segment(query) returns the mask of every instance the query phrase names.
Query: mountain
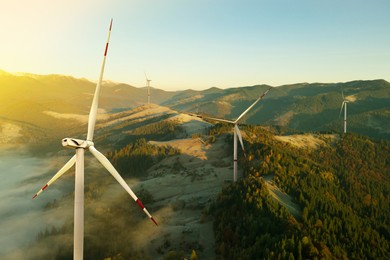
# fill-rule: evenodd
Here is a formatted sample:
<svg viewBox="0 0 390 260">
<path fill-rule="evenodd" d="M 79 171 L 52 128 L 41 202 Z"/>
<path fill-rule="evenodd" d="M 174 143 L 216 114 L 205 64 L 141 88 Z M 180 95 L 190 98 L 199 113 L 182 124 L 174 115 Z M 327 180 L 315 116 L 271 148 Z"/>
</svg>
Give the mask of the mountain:
<svg viewBox="0 0 390 260">
<path fill-rule="evenodd" d="M 137 107 L 133 109 L 111 114 L 97 124 L 94 142 L 106 147 L 115 148 L 119 148 L 129 143 L 141 138 L 145 138 L 148 140 L 153 140 L 164 141 L 174 139 L 187 138 L 197 134 L 203 133 L 205 129 L 212 125 L 195 116 L 181 113 L 171 109 L 154 104 L 150 104 Z"/>
<path fill-rule="evenodd" d="M 371 81 L 355 81 L 343 83 L 334 83 L 330 84 L 314 83 L 310 84 L 306 83 L 280 86 L 272 89 L 262 101 L 244 118 L 244 122 L 250 124 L 261 124 L 274 126 L 285 132 L 291 128 L 302 132 L 311 131 L 327 132 L 325 131 L 342 132 L 343 116 L 339 117 L 342 100 L 342 90 L 349 101 L 348 108 L 348 131 L 366 135 L 377 138 L 390 139 L 390 83 L 383 80 L 373 80 Z M 197 112 L 221 118 L 236 119 L 245 109 L 250 104 L 270 86 L 264 85 L 236 88 L 223 90 L 215 89 L 190 93 L 179 93 L 162 104 L 180 111 Z"/>
<path fill-rule="evenodd" d="M 341 89 L 350 101 L 348 105 L 348 131 L 355 132 L 377 138 L 390 139 L 390 83 L 383 80 L 355 81 L 343 83 L 324 84 L 320 83 L 304 83 L 280 86 L 272 89 L 260 103 L 243 118 L 243 123 L 268 125 L 275 127 L 282 133 L 314 131 L 323 132 L 341 132 L 343 122 L 339 115 L 342 100 Z M 16 143 L 39 143 L 43 140 L 57 140 L 62 138 L 66 135 L 81 135 L 86 128 L 87 119 L 96 83 L 87 80 L 61 75 L 37 75 L 25 73 L 13 74 L 1 70 L 0 75 L 0 133 L 2 137 L 0 141 L 1 145 Z M 270 86 L 264 85 L 251 86 L 226 89 L 212 88 L 200 91 L 188 90 L 172 92 L 152 88 L 151 102 L 177 111 L 207 114 L 212 116 L 234 119 L 250 104 Z M 112 114 L 129 110 L 146 103 L 147 92 L 145 88 L 138 88 L 122 83 L 104 82 L 100 99 L 98 120 L 104 120 Z M 80 129 L 80 122 L 82 124 L 85 129 Z"/>
<path fill-rule="evenodd" d="M 38 142 L 45 139 L 58 139 L 64 137 L 65 134 L 70 135 L 79 134 L 82 129 L 80 129 L 80 123 L 86 126 L 89 111 L 96 84 L 85 79 L 77 79 L 73 77 L 60 75 L 37 75 L 24 73 L 15 75 L 3 71 L 0 75 L 0 126 L 12 127 L 19 132 L 15 133 L 19 138 L 7 138 L 8 142 L 23 143 Z M 146 90 L 141 88 L 136 88 L 129 85 L 109 82 L 104 82 L 99 105 L 100 106 L 98 118 L 103 120 L 107 115 L 107 113 L 114 113 L 138 106 L 144 103 L 142 97 L 146 95 Z M 168 98 L 175 93 L 154 89 L 155 96 L 152 97 L 152 101 L 159 103 Z M 0 127 L 0 133 L 5 130 Z"/>
</svg>

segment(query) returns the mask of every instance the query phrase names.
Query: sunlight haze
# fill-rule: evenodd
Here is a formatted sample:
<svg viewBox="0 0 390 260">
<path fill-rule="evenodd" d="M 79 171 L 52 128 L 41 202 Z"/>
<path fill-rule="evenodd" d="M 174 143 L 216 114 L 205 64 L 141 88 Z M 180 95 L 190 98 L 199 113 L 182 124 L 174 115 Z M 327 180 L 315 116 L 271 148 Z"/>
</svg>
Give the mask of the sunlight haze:
<svg viewBox="0 0 390 260">
<path fill-rule="evenodd" d="M 13 73 L 24 72 L 39 74 L 64 74 L 96 81 L 98 77 L 110 18 L 114 20 L 104 79 L 140 87 L 145 86 L 144 71 L 151 80 L 151 86 L 164 90 L 205 89 L 212 87 L 227 88 L 260 84 L 267 84 L 275 86 L 300 82 L 344 82 L 354 80 L 384 79 L 390 81 L 390 38 L 389 34 L 390 22 L 390 2 L 382 0 L 367 1 L 359 0 L 351 1 L 320 0 L 236 1 L 231 0 L 197 1 L 174 0 L 158 1 L 154 0 L 138 1 L 115 0 L 111 1 L 20 1 L 1 1 L 0 20 L 3 28 L 0 46 L 0 69 Z"/>
</svg>

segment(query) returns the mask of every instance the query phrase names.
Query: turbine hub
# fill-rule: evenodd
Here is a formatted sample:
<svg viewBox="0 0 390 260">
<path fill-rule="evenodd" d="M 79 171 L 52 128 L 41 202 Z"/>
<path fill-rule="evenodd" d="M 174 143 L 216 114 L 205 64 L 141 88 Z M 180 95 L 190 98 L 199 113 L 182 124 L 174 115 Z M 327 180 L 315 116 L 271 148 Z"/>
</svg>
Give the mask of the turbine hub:
<svg viewBox="0 0 390 260">
<path fill-rule="evenodd" d="M 62 144 L 64 147 L 78 149 L 76 148 L 81 148 L 85 149 L 89 148 L 89 147 L 94 145 L 95 144 L 91 141 L 83 140 L 72 138 L 65 138 L 62 140 Z"/>
</svg>

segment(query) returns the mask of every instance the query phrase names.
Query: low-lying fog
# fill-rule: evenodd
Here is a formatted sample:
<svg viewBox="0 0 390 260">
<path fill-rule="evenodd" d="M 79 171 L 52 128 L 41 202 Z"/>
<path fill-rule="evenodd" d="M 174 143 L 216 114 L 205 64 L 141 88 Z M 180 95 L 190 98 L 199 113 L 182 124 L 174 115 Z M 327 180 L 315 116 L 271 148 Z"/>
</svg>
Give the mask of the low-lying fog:
<svg viewBox="0 0 390 260">
<path fill-rule="evenodd" d="M 0 199 L 0 259 L 15 251 L 23 250 L 23 248 L 34 241 L 38 233 L 53 226 L 60 226 L 64 220 L 65 216 L 60 216 L 54 211 L 48 210 L 44 210 L 45 205 L 55 199 L 63 195 L 54 185 L 38 198 L 32 200 L 32 196 L 43 186 L 56 171 L 54 168 L 56 164 L 48 159 L 33 157 L 24 153 L 11 152 L 0 150 Z M 49 196 L 43 200 L 43 196 Z"/>
</svg>

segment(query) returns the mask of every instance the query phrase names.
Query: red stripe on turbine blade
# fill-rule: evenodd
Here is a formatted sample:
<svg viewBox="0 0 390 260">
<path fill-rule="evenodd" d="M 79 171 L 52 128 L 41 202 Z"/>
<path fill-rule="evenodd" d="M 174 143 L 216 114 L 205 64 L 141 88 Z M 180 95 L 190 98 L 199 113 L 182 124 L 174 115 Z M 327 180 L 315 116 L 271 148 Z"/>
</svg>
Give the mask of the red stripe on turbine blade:
<svg viewBox="0 0 390 260">
<path fill-rule="evenodd" d="M 105 57 L 107 54 L 108 48 L 108 44 L 109 44 L 107 41 L 105 50 L 104 55 Z"/>
<path fill-rule="evenodd" d="M 153 217 L 149 218 L 154 222 L 157 227 L 158 225 L 154 218 Z"/>
<path fill-rule="evenodd" d="M 109 30 L 111 31 L 113 19 L 112 18 L 110 22 L 110 26 Z"/>
<path fill-rule="evenodd" d="M 36 194 L 31 198 L 34 199 L 39 195 Z"/>
<path fill-rule="evenodd" d="M 48 186 L 48 184 L 46 184 L 42 189 L 43 192 Z"/>
<path fill-rule="evenodd" d="M 156 226 L 158 226 L 157 222 L 155 220 L 148 212 L 145 208 L 141 201 L 137 198 L 136 202 L 141 209 L 145 211 L 146 211 L 147 215 L 149 215 L 151 220 L 155 223 Z"/>
<path fill-rule="evenodd" d="M 136 202 L 141 209 L 144 209 L 144 205 L 142 203 L 138 198 L 136 201 Z"/>
</svg>

